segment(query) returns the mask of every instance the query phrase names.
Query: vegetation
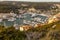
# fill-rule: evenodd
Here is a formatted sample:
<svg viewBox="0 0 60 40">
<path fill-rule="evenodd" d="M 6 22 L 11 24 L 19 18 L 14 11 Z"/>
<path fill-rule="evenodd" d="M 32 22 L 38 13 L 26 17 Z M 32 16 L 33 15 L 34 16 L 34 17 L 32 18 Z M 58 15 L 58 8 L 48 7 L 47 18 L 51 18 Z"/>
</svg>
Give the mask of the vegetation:
<svg viewBox="0 0 60 40">
<path fill-rule="evenodd" d="M 57 22 L 54 22 L 55 23 L 47 24 L 48 25 L 41 26 L 37 28 L 33 28 L 27 31 L 27 33 L 28 35 L 32 35 L 32 36 L 30 36 L 30 40 L 60 40 L 60 21 Z M 55 25 L 56 25 L 55 28 L 52 28 Z M 32 38 L 31 38 L 32 37 Z"/>
<path fill-rule="evenodd" d="M 49 24 L 36 28 L 28 29 L 30 30 L 23 32 L 25 31 L 21 32 L 20 30 L 16 30 L 14 27 L 10 27 L 6 28 L 4 26 L 0 26 L 0 40 L 60 40 L 60 30 L 59 32 L 60 28 L 60 21 L 56 22 Z M 51 27 L 54 25 L 56 25 L 56 27 L 54 28 Z"/>
<path fill-rule="evenodd" d="M 24 40 L 26 36 L 24 33 L 25 32 L 19 32 L 21 31 L 17 30 L 13 27 L 8 28 L 4 28 L 2 25 L 0 28 L 0 40 Z"/>
</svg>

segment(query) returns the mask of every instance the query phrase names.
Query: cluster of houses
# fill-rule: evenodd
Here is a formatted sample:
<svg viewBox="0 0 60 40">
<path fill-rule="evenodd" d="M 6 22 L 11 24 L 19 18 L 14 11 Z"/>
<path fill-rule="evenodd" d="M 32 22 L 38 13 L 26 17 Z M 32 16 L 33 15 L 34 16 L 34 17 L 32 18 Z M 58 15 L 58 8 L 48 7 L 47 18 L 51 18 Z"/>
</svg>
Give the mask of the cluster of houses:
<svg viewBox="0 0 60 40">
<path fill-rule="evenodd" d="M 12 22 L 16 20 L 18 20 L 16 18 L 19 18 L 20 20 L 22 20 L 23 23 L 22 24 L 23 26 L 21 26 L 15 23 L 13 26 L 16 27 L 16 29 L 19 29 L 19 27 L 20 27 L 20 30 L 24 31 L 23 30 L 27 30 L 30 29 L 31 27 L 40 27 L 41 26 L 41 24 L 47 24 L 47 23 L 51 23 L 52 21 L 60 19 L 60 13 L 55 16 L 50 15 L 52 14 L 52 11 L 44 11 L 42 12 L 39 10 L 37 11 L 36 9 L 33 8 L 30 8 L 29 10 L 26 11 L 26 10 L 19 10 L 19 14 L 13 13 L 13 12 L 10 12 L 10 13 L 0 13 L 0 22 L 4 21 L 4 19 L 7 19 L 7 20 Z M 55 18 L 58 18 L 58 19 Z M 21 21 L 18 21 L 21 22 Z M 23 19 L 23 20 L 22 20 Z M 5 25 L 5 24 L 4 24 Z M 24 24 L 24 25 L 23 25 Z M 26 24 L 26 25 L 25 25 Z"/>
</svg>

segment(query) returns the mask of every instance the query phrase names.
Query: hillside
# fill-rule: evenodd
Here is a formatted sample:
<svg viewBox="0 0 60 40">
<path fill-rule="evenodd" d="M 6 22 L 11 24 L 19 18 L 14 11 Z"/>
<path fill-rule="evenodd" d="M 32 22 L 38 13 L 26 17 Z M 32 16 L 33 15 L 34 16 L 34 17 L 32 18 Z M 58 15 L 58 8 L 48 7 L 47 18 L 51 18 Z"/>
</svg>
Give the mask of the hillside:
<svg viewBox="0 0 60 40">
<path fill-rule="evenodd" d="M 42 26 L 35 28 L 29 29 L 28 31 L 24 31 L 22 32 L 18 30 L 14 29 L 14 27 L 6 28 L 3 27 L 5 26 L 0 26 L 0 39 L 3 40 L 54 40 L 52 39 L 56 40 L 60 40 L 60 21 L 56 22 Z M 57 25 L 54 27 L 52 26 Z M 8 37 L 8 35 L 9 35 L 9 36 Z"/>
<path fill-rule="evenodd" d="M 11 2 L 4 1 L 6 2 L 0 2 L 0 12 L 9 12 L 14 9 L 11 8 L 19 9 L 22 8 L 28 8 L 33 7 L 37 9 L 41 9 L 50 10 L 50 7 L 54 5 L 52 4 L 60 4 L 60 3 L 50 3 L 46 2 L 48 3 L 42 2 L 44 3 L 36 2 L 20 2 L 16 1 L 18 2 L 13 1 L 15 2 L 9 1 Z M 28 6 L 23 6 L 22 4 L 26 5 Z M 38 4 L 38 5 L 37 6 L 37 4 Z"/>
<path fill-rule="evenodd" d="M 60 21 L 56 22 L 50 24 L 44 25 L 44 26 L 39 28 L 35 28 L 31 30 L 29 30 L 27 34 L 28 34 L 28 36 L 32 39 L 29 40 L 54 40 L 52 39 L 56 40 L 60 40 L 60 35 L 59 37 L 60 33 L 60 30 L 59 32 L 60 28 Z M 56 26 L 53 28 L 53 27 L 55 24 Z M 31 31 L 31 35 L 30 33 Z M 32 36 L 29 36 L 30 35 Z M 33 38 L 31 38 L 31 37 L 32 37 Z"/>
</svg>

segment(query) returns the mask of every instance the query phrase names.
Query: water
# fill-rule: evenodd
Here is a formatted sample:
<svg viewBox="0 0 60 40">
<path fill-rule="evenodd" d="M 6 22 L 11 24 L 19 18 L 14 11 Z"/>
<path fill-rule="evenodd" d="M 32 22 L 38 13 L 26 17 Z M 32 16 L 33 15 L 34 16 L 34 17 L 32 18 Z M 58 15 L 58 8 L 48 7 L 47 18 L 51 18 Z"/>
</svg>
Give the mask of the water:
<svg viewBox="0 0 60 40">
<path fill-rule="evenodd" d="M 14 21 L 8 21 L 8 19 L 6 19 L 1 22 L 0 21 L 0 25 L 11 26 L 15 24 L 21 25 L 24 24 L 23 20 L 30 21 L 30 24 L 32 24 L 32 22 L 39 23 L 45 22 L 45 20 L 48 20 L 48 17 L 41 15 L 37 15 L 36 13 L 36 16 L 32 17 L 31 18 L 32 14 L 24 13 L 26 14 L 22 14 L 20 15 L 24 18 L 20 18 L 14 17 L 17 19 Z M 38 18 L 42 19 L 39 21 L 34 21 L 34 18 Z M 38 20 L 39 19 L 37 19 L 37 20 Z M 28 24 L 29 24 L 29 23 L 28 22 Z M 33 24 L 34 26 L 34 23 Z"/>
</svg>

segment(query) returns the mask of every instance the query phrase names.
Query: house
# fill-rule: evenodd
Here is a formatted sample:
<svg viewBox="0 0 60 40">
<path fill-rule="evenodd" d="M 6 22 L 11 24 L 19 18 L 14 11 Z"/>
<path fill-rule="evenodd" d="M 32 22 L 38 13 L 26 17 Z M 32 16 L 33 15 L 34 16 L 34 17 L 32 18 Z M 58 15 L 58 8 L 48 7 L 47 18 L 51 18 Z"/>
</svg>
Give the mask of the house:
<svg viewBox="0 0 60 40">
<path fill-rule="evenodd" d="M 20 27 L 20 31 L 26 31 L 31 28 L 33 27 L 29 25 L 23 25 L 21 26 Z"/>
</svg>

